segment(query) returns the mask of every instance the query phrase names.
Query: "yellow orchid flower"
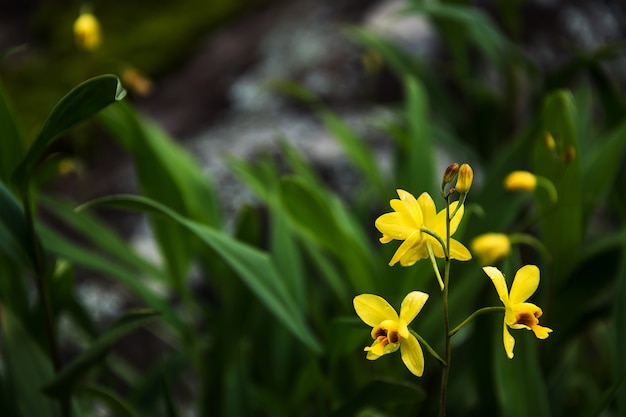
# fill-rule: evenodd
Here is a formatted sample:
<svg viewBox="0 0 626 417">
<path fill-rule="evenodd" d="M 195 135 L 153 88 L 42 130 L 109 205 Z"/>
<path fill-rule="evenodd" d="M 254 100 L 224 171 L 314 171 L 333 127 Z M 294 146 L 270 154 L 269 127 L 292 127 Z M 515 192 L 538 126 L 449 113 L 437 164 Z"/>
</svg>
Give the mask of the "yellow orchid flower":
<svg viewBox="0 0 626 417">
<path fill-rule="evenodd" d="M 93 14 L 85 12 L 86 13 L 81 13 L 74 23 L 73 27 L 76 45 L 80 48 L 89 51 L 95 50 L 101 44 L 101 36 L 100 25 L 97 19 Z"/>
<path fill-rule="evenodd" d="M 402 303 L 399 316 L 395 310 L 386 300 L 379 296 L 371 294 L 362 294 L 355 297 L 353 303 L 357 315 L 368 325 L 372 327 L 371 335 L 374 340 L 372 346 L 367 346 L 364 350 L 368 352 L 366 358 L 370 360 L 375 360 L 386 354 L 394 352 L 400 349 L 402 360 L 412 374 L 422 376 L 424 368 L 424 358 L 422 349 L 416 337 L 409 331 L 408 326 L 420 311 L 429 297 L 428 294 L 418 291 L 414 291 L 407 294 Z"/>
<path fill-rule="evenodd" d="M 513 329 L 525 329 L 532 330 L 537 338 L 542 339 L 546 339 L 553 330 L 539 325 L 539 318 L 542 314 L 542 309 L 533 304 L 525 301 L 537 290 L 539 283 L 539 269 L 534 265 L 526 265 L 519 269 L 516 274 L 509 294 L 505 279 L 501 271 L 494 267 L 489 266 L 482 268 L 491 279 L 501 300 L 505 307 L 505 314 L 503 328 L 503 336 L 504 348 L 509 359 L 514 357 L 513 351 L 515 340 L 508 331 L 507 326 Z"/>
<path fill-rule="evenodd" d="M 411 266 L 419 260 L 428 257 L 427 241 L 431 244 L 436 257 L 444 258 L 444 251 L 438 240 L 433 236 L 422 231 L 423 227 L 444 238 L 446 231 L 446 213 L 445 209 L 437 213 L 435 203 L 427 192 L 423 192 L 417 200 L 412 194 L 398 188 L 399 199 L 390 200 L 390 204 L 394 212 L 384 214 L 377 218 L 375 226 L 383 235 L 380 239 L 381 243 L 385 244 L 395 239 L 404 241 L 399 247 L 389 263 L 391 267 L 399 261 L 402 266 Z M 450 240 L 450 254 L 451 258 L 463 261 L 471 259 L 471 255 L 467 248 L 454 239 Z M 450 223 L 450 235 L 456 231 L 464 213 L 464 208 L 462 204 Z M 459 202 L 453 202 L 450 206 L 450 213 L 454 212 Z"/>
<path fill-rule="evenodd" d="M 498 233 L 487 233 L 478 236 L 472 240 L 470 246 L 473 253 L 479 258 L 482 265 L 490 265 L 501 259 L 509 254 L 511 249 L 511 243 L 509 238 L 506 234 Z"/>
</svg>

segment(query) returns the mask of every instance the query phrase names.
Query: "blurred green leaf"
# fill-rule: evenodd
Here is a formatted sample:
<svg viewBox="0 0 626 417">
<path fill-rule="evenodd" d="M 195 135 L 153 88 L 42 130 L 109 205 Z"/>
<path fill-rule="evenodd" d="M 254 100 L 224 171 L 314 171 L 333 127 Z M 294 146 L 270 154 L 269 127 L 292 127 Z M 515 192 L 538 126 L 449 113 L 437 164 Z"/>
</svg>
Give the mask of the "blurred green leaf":
<svg viewBox="0 0 626 417">
<path fill-rule="evenodd" d="M 38 200 L 43 203 L 44 207 L 49 210 L 61 219 L 65 224 L 69 226 L 87 240 L 103 251 L 118 264 L 122 263 L 142 274 L 166 283 L 167 279 L 165 275 L 160 269 L 133 250 L 129 250 L 129 246 L 127 242 L 114 233 L 111 228 L 102 223 L 92 216 L 85 212 L 77 212 L 72 205 L 44 195 L 39 195 Z"/>
<path fill-rule="evenodd" d="M 10 108 L 10 106 L 3 89 L 2 85 L 0 85 L 0 132 L 2 132 L 0 135 L 0 181 L 8 183 L 11 175 L 19 162 L 22 158 L 23 152 L 21 138 Z"/>
<path fill-rule="evenodd" d="M 136 410 L 116 393 L 110 389 L 96 385 L 84 385 L 77 389 L 77 394 L 86 397 L 98 400 L 107 405 L 107 408 L 113 412 L 115 416 L 124 417 L 140 417 Z"/>
<path fill-rule="evenodd" d="M 3 365 L 6 369 L 6 374 L 11 385 L 9 389 L 19 411 L 19 415 L 11 417 L 30 417 L 34 416 L 49 417 L 59 417 L 60 413 L 55 401 L 48 398 L 41 393 L 42 386 L 54 376 L 53 366 L 44 353 L 27 332 L 20 320 L 11 310 L 4 308 L 0 316 L 2 336 L 2 347 Z"/>
<path fill-rule="evenodd" d="M 514 359 L 508 359 L 504 350 L 502 336 L 502 328 L 498 326 L 498 331 L 494 330 L 494 336 L 493 343 L 498 347 L 494 349 L 494 377 L 501 413 L 507 417 L 550 416 L 550 412 L 547 387 L 542 374 L 537 353 L 537 344 L 545 341 L 536 340 L 532 333 L 525 330 L 512 330 L 512 334 L 516 341 Z"/>
<path fill-rule="evenodd" d="M 541 128 L 536 138 L 533 152 L 534 172 L 551 180 L 559 193 L 558 201 L 555 205 L 541 189 L 536 192 L 537 201 L 541 208 L 542 240 L 553 258 L 555 282 L 561 282 L 574 266 L 577 258 L 576 254 L 583 236 L 582 189 L 583 185 L 580 164 L 580 159 L 574 122 L 576 110 L 572 95 L 567 91 L 556 91 L 545 98 L 541 116 Z M 552 135 L 557 144 L 556 149 L 551 149 L 544 144 L 543 137 L 548 133 Z"/>
<path fill-rule="evenodd" d="M 400 142 L 397 151 L 398 170 L 396 178 L 396 186 L 402 189 L 419 194 L 424 191 L 429 192 L 432 197 L 438 195 L 439 184 L 434 150 L 431 135 L 429 107 L 427 93 L 422 84 L 416 77 L 406 76 L 404 80 L 406 95 L 405 100 L 406 112 L 404 116 L 408 126 L 407 136 Z"/>
<path fill-rule="evenodd" d="M 183 334 L 188 331 L 187 326 L 183 323 L 171 304 L 154 290 L 139 279 L 136 271 L 108 259 L 86 249 L 82 246 L 71 242 L 45 226 L 41 225 L 38 228 L 38 233 L 41 237 L 43 245 L 46 251 L 90 270 L 100 272 L 121 283 L 141 299 L 148 307 L 161 312 L 164 321 Z"/>
<path fill-rule="evenodd" d="M 116 322 L 74 360 L 60 371 L 44 388 L 44 392 L 49 395 L 57 397 L 65 397 L 70 395 L 79 379 L 94 366 L 103 360 L 104 357 L 117 341 L 133 330 L 145 324 L 156 317 L 159 313 L 153 310 L 144 310 L 129 311 L 115 321 Z"/>
<path fill-rule="evenodd" d="M 368 292 L 373 290 L 374 286 L 373 278 L 376 269 L 364 239 L 350 214 L 346 212 L 341 203 L 335 196 L 322 190 L 315 188 L 298 177 L 286 177 L 280 181 L 280 197 L 282 206 L 303 235 L 332 253 L 344 264 L 344 268 L 357 292 Z"/>
<path fill-rule="evenodd" d="M 167 207 L 153 200 L 139 196 L 124 196 L 120 195 L 96 200 L 83 205 L 81 209 L 97 206 L 110 206 L 162 215 L 176 222 L 195 235 L 216 252 L 237 274 L 266 307 L 301 341 L 314 352 L 320 352 L 320 345 L 306 324 L 303 308 L 295 303 L 293 296 L 289 292 L 285 283 L 279 275 L 267 254 L 240 242 L 221 232 L 183 217 Z"/>
<path fill-rule="evenodd" d="M 354 416 L 360 411 L 369 406 L 375 406 L 379 407 L 383 405 L 406 404 L 416 403 L 424 400 L 426 394 L 421 387 L 411 384 L 403 382 L 380 380 L 373 380 L 361 388 L 355 396 L 347 401 L 330 415 L 333 417 L 343 417 Z"/>
<path fill-rule="evenodd" d="M 584 175 L 583 176 L 584 183 L 583 194 L 585 213 L 585 218 L 588 219 L 597 204 L 609 191 L 614 185 L 619 170 L 622 165 L 624 152 L 626 149 L 626 121 L 610 132 L 590 154 L 586 156 L 583 168 Z"/>
<path fill-rule="evenodd" d="M 90 79 L 77 86 L 61 99 L 53 109 L 37 137 L 28 150 L 24 158 L 14 172 L 13 180 L 21 189 L 25 189 L 27 181 L 49 145 L 61 134 L 80 122 L 92 116 L 110 104 L 124 97 L 126 93 L 117 77 L 112 75 L 102 75 Z"/>
<path fill-rule="evenodd" d="M 33 265 L 35 262 L 35 252 L 28 228 L 24 211 L 22 206 L 4 183 L 0 181 L 0 207 L 3 207 L 0 211 L 0 250 L 1 250 L 27 265 Z"/>
<path fill-rule="evenodd" d="M 170 207 L 185 216 L 202 223 L 217 226 L 222 222 L 217 200 L 209 178 L 204 173 L 198 163 L 183 149 L 176 144 L 164 131 L 151 121 L 143 119 L 126 103 L 118 103 L 100 114 L 100 119 L 113 135 L 118 140 L 125 146 L 132 155 L 142 194 Z M 152 228 L 176 290 L 182 294 L 186 291 L 185 283 L 190 262 L 197 252 L 198 240 L 188 238 L 188 234 L 175 223 L 152 219 Z"/>
</svg>

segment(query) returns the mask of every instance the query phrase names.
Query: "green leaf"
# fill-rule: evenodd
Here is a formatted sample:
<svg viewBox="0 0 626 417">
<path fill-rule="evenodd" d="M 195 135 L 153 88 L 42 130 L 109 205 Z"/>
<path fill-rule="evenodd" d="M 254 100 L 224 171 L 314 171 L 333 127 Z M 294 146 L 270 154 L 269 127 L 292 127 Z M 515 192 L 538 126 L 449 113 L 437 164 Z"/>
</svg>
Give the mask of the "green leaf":
<svg viewBox="0 0 626 417">
<path fill-rule="evenodd" d="M 27 265 L 32 265 L 35 261 L 35 252 L 28 228 L 24 211 L 22 206 L 4 183 L 0 181 L 0 220 L 0 249 L 9 254 L 16 260 L 20 261 Z"/>
<path fill-rule="evenodd" d="M 11 391 L 20 414 L 14 417 L 29 417 L 33 416 L 50 417 L 58 417 L 60 414 L 56 402 L 41 394 L 41 387 L 53 377 L 54 373 L 52 365 L 44 353 L 32 338 L 26 331 L 19 319 L 13 313 L 10 309 L 4 308 L 0 316 L 2 335 L 2 346 L 3 364 L 6 368 L 6 374 L 11 382 Z"/>
<path fill-rule="evenodd" d="M 500 324 L 499 331 L 494 331 L 494 354 L 495 383 L 501 411 L 501 415 L 513 417 L 540 416 L 550 416 L 550 412 L 547 387 L 542 375 L 537 353 L 537 343 L 545 343 L 545 341 L 537 340 L 531 332 L 524 330 L 511 330 L 513 336 L 516 340 L 514 359 L 508 359 L 503 347 L 502 333 Z"/>
<path fill-rule="evenodd" d="M 161 215 L 174 221 L 192 233 L 216 252 L 242 280 L 267 308 L 301 341 L 314 352 L 320 352 L 320 344 L 307 326 L 302 308 L 295 303 L 293 296 L 288 290 L 283 278 L 279 275 L 267 254 L 240 242 L 225 234 L 212 228 L 186 218 L 165 206 L 153 200 L 139 196 L 125 196 L 121 195 L 100 199 L 86 204 L 79 209 L 96 206 L 111 206 Z"/>
<path fill-rule="evenodd" d="M 607 135 L 606 139 L 599 141 L 601 145 L 592 151 L 587 157 L 583 168 L 584 192 L 583 196 L 585 204 L 585 218 L 589 218 L 600 198 L 606 195 L 613 186 L 617 175 L 622 164 L 623 157 L 626 146 L 626 122 L 621 124 Z"/>
<path fill-rule="evenodd" d="M 366 407 L 371 406 L 379 407 L 383 405 L 412 404 L 423 401 L 426 395 L 422 388 L 412 384 L 394 381 L 374 380 L 364 386 L 349 400 L 331 414 L 332 417 L 344 417 L 353 416 Z"/>
<path fill-rule="evenodd" d="M 559 192 L 559 199 L 555 205 L 547 194 L 538 189 L 535 194 L 542 213 L 541 221 L 543 242 L 553 257 L 555 282 L 561 282 L 576 265 L 577 256 L 573 256 L 577 251 L 583 236 L 582 181 L 579 152 L 574 122 L 576 115 L 576 110 L 572 95 L 567 91 L 557 91 L 546 97 L 542 111 L 541 128 L 536 137 L 533 155 L 534 159 L 534 172 L 538 175 L 549 178 Z M 552 134 L 558 146 L 553 150 L 546 147 L 543 138 L 546 133 Z"/>
<path fill-rule="evenodd" d="M 163 316 L 163 320 L 182 334 L 188 331 L 187 326 L 183 323 L 171 304 L 140 280 L 136 271 L 114 262 L 86 249 L 81 245 L 75 244 L 62 237 L 44 225 L 40 225 L 37 230 L 41 237 L 42 243 L 47 252 L 93 271 L 101 272 L 107 276 L 118 281 L 140 298 L 149 308 L 160 311 Z"/>
<path fill-rule="evenodd" d="M 114 324 L 108 329 L 82 353 L 68 365 L 63 368 L 44 388 L 44 392 L 49 395 L 57 397 L 62 397 L 69 396 L 80 378 L 94 366 L 101 362 L 104 357 L 117 341 L 133 330 L 145 324 L 159 314 L 158 312 L 143 309 L 129 312 L 118 318 Z"/>
<path fill-rule="evenodd" d="M 128 103 L 119 103 L 101 112 L 100 119 L 111 132 L 131 153 L 142 194 L 170 207 L 183 215 L 196 221 L 217 227 L 221 222 L 218 202 L 209 178 L 205 174 L 199 164 L 164 131 L 151 121 L 141 118 Z M 175 223 L 152 219 L 152 228 L 162 255 L 166 262 L 167 269 L 177 291 L 183 293 L 191 259 L 196 255 L 199 245 L 195 239 L 189 239 L 188 234 Z"/>
<path fill-rule="evenodd" d="M 156 279 L 164 283 L 167 283 L 167 278 L 163 272 L 153 264 L 141 256 L 135 250 L 129 250 L 128 243 L 115 234 L 109 227 L 99 221 L 94 217 L 85 212 L 78 212 L 69 204 L 47 196 L 40 195 L 37 199 L 49 210 L 75 231 L 79 233 L 87 240 L 106 253 L 117 264 L 123 264 L 143 275 Z"/>
<path fill-rule="evenodd" d="M 0 84 L 0 175 L 0 181 L 8 182 L 13 171 L 21 159 L 23 152 L 21 138 L 14 119 L 12 115 L 9 103 L 6 98 L 2 87 Z"/>
<path fill-rule="evenodd" d="M 77 86 L 61 99 L 53 109 L 39 134 L 28 150 L 24 158 L 14 172 L 13 180 L 21 189 L 25 189 L 30 176 L 50 144 L 61 134 L 72 127 L 94 115 L 110 104 L 123 98 L 126 93 L 117 77 L 112 75 L 102 75 L 90 79 Z"/>
<path fill-rule="evenodd" d="M 86 385 L 81 387 L 77 390 L 77 394 L 83 396 L 99 400 L 103 403 L 113 412 L 115 416 L 126 417 L 139 417 L 138 412 L 129 404 L 116 393 L 110 389 L 96 385 Z"/>
<path fill-rule="evenodd" d="M 425 191 L 437 196 L 438 188 L 438 175 L 436 171 L 435 155 L 431 137 L 429 107 L 427 94 L 422 84 L 417 78 L 410 76 L 404 78 L 406 111 L 404 116 L 408 124 L 407 138 L 399 144 L 398 155 L 398 171 L 396 180 L 397 186 L 410 192 Z"/>
</svg>

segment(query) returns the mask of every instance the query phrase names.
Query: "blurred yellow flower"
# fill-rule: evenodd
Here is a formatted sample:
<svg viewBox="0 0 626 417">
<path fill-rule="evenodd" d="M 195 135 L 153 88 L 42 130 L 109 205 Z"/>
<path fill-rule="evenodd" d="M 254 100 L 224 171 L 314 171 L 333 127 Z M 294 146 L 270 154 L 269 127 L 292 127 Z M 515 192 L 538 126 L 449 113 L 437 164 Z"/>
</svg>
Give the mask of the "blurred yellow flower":
<svg viewBox="0 0 626 417">
<path fill-rule="evenodd" d="M 94 15 L 90 13 L 81 13 L 75 22 L 73 27 L 76 45 L 80 48 L 89 51 L 95 50 L 101 44 L 100 26 L 98 21 Z"/>
<path fill-rule="evenodd" d="M 526 265 L 519 269 L 516 274 L 509 294 L 505 279 L 501 271 L 494 267 L 484 267 L 483 270 L 491 279 L 501 300 L 505 307 L 505 314 L 503 328 L 503 337 L 504 347 L 508 358 L 514 358 L 513 350 L 515 341 L 509 332 L 507 326 L 513 329 L 525 329 L 532 330 L 537 338 L 542 339 L 546 339 L 553 330 L 539 325 L 539 318 L 542 314 L 542 309 L 531 303 L 524 302 L 536 291 L 539 284 L 539 269 L 533 265 Z"/>
<path fill-rule="evenodd" d="M 444 258 L 444 252 L 442 246 L 434 236 L 422 232 L 422 227 L 444 238 L 446 231 L 446 212 L 444 208 L 437 214 L 435 204 L 430 195 L 424 191 L 416 201 L 413 195 L 403 190 L 397 190 L 401 200 L 394 199 L 390 201 L 390 205 L 396 211 L 382 215 L 375 221 L 375 226 L 383 235 L 379 241 L 384 244 L 394 240 L 404 240 L 388 264 L 392 266 L 399 261 L 402 266 L 411 266 L 421 259 L 425 259 L 429 256 L 426 243 L 430 242 L 436 257 Z M 450 240 L 450 258 L 463 261 L 471 259 L 471 255 L 467 248 L 455 239 Z M 454 234 L 463 216 L 464 210 L 462 205 L 450 223 L 450 235 Z M 453 202 L 450 206 L 450 213 L 454 212 L 459 202 Z"/>
<path fill-rule="evenodd" d="M 504 181 L 504 186 L 506 190 L 511 191 L 534 191 L 537 184 L 537 179 L 535 175 L 527 171 L 514 171 L 507 175 Z"/>
<path fill-rule="evenodd" d="M 471 245 L 470 243 L 471 250 L 479 259 L 482 265 L 490 265 L 502 258 L 506 256 L 510 253 L 511 245 L 509 237 L 505 234 L 497 233 L 487 233 L 478 236 L 472 240 Z"/>
<path fill-rule="evenodd" d="M 424 358 L 422 349 L 416 337 L 409 331 L 408 326 L 421 310 L 428 298 L 428 294 L 418 291 L 412 291 L 403 299 L 399 316 L 395 310 L 386 300 L 379 296 L 371 294 L 362 294 L 355 297 L 353 303 L 357 315 L 368 325 L 372 327 L 371 335 L 374 340 L 372 346 L 367 346 L 364 350 L 368 352 L 366 356 L 368 360 L 375 360 L 386 354 L 395 352 L 400 348 L 402 360 L 412 374 L 422 376 L 424 368 Z"/>
</svg>

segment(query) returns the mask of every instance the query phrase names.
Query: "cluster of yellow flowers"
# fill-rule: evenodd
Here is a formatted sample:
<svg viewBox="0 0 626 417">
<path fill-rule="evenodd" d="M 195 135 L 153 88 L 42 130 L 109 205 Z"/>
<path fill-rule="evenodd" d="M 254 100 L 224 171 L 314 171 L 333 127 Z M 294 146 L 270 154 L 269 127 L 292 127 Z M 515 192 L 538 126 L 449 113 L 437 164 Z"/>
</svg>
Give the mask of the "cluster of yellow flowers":
<svg viewBox="0 0 626 417">
<path fill-rule="evenodd" d="M 384 244 L 397 240 L 402 241 L 388 264 L 392 266 L 399 262 L 403 266 L 410 266 L 422 259 L 431 258 L 442 289 L 448 285 L 441 280 L 434 258 L 443 258 L 448 262 L 452 259 L 467 261 L 472 258 L 470 251 L 460 242 L 449 237 L 455 233 L 463 217 L 465 198 L 472 184 L 473 172 L 469 165 L 451 164 L 443 175 L 442 192 L 448 206 L 438 212 L 432 197 L 427 193 L 422 193 L 417 199 L 408 191 L 397 189 L 399 199 L 392 199 L 389 204 L 394 211 L 381 215 L 375 222 L 375 227 L 383 234 L 379 241 Z M 416 336 L 408 327 L 427 301 L 429 295 L 419 291 L 412 291 L 404 298 L 399 313 L 382 297 L 371 294 L 362 294 L 355 297 L 353 302 L 356 313 L 366 324 L 372 327 L 371 335 L 373 343 L 365 348 L 368 360 L 375 360 L 384 355 L 400 350 L 403 362 L 414 376 L 422 376 L 424 369 L 424 357 L 422 348 Z M 506 355 L 512 359 L 515 340 L 507 328 L 532 330 L 539 339 L 546 339 L 552 330 L 538 324 L 542 311 L 539 307 L 526 301 L 537 290 L 539 283 L 539 269 L 533 265 L 526 265 L 518 270 L 509 292 L 504 276 L 495 266 L 485 266 L 483 270 L 493 283 L 504 308 L 500 307 L 496 311 L 504 311 L 503 340 Z M 472 251 L 478 254 L 483 265 L 490 265 L 510 253 L 511 239 L 506 234 L 490 233 L 478 237 L 471 242 Z M 534 174 L 519 171 L 511 174 L 505 181 L 505 187 L 510 190 L 532 191 L 537 183 Z M 455 192 L 460 193 L 459 201 L 449 203 L 448 197 Z M 458 176 L 457 183 L 446 192 L 446 187 Z"/>
</svg>

